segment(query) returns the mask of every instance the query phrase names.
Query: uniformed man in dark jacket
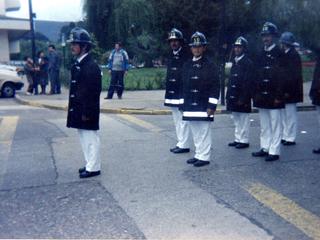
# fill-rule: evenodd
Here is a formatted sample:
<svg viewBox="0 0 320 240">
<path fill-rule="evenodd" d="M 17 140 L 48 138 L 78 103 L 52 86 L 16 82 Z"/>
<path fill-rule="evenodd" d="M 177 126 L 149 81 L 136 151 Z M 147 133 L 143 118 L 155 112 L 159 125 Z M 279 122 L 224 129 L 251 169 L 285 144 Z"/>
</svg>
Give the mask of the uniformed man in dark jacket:
<svg viewBox="0 0 320 240">
<path fill-rule="evenodd" d="M 319 125 L 320 127 L 320 57 L 320 53 L 317 57 L 317 63 L 315 69 L 312 83 L 309 95 L 312 101 L 312 105 L 313 104 L 316 106 L 317 110 Z M 313 152 L 313 153 L 318 154 L 320 154 L 320 146 L 318 149 L 314 149 Z"/>
<path fill-rule="evenodd" d="M 281 111 L 284 107 L 283 76 L 280 65 L 282 53 L 279 47 L 275 43 L 275 39 L 278 34 L 278 28 L 273 24 L 269 22 L 264 24 L 261 34 L 264 47 L 256 60 L 257 76 L 255 83 L 255 88 L 253 98 L 253 105 L 259 109 L 261 131 L 260 136 L 260 143 L 261 149 L 257 152 L 253 152 L 252 155 L 256 157 L 266 157 L 265 161 L 274 161 L 279 159 L 282 132 Z"/>
<path fill-rule="evenodd" d="M 187 60 L 189 55 L 183 45 L 184 43 L 183 33 L 174 27 L 169 33 L 168 41 L 170 45 L 171 51 L 168 61 L 167 68 L 166 84 L 165 101 L 164 105 L 170 107 L 172 112 L 178 142 L 174 148 L 170 149 L 170 151 L 177 154 L 181 153 L 190 152 L 190 130 L 188 126 L 187 121 L 183 121 L 182 117 L 182 113 L 178 108 L 180 104 L 182 85 L 182 69 L 183 65 Z"/>
<path fill-rule="evenodd" d="M 182 103 L 181 109 L 183 110 L 183 120 L 187 120 L 192 134 L 195 147 L 195 154 L 194 158 L 187 160 L 187 164 L 192 164 L 196 167 L 200 167 L 210 163 L 211 147 L 212 143 L 211 134 L 211 123 L 214 119 L 214 115 L 218 103 L 220 86 L 216 67 L 204 54 L 206 50 L 207 41 L 205 35 L 199 32 L 195 32 L 192 36 L 190 45 L 193 58 L 186 62 L 183 68 L 183 76 L 182 74 L 183 82 L 182 87 L 183 87 L 181 103 Z"/>
<path fill-rule="evenodd" d="M 99 128 L 100 100 L 101 86 L 101 70 L 95 62 L 90 53 L 90 51 L 92 44 L 90 36 L 86 30 L 76 27 L 71 32 L 69 41 L 71 44 L 71 53 L 75 56 L 76 60 L 71 69 L 71 76 L 68 111 L 67 127 L 78 129 L 80 140 L 86 163 L 85 167 L 79 169 L 79 174 L 80 178 L 86 178 L 96 176 L 100 174 L 101 167 L 100 152 L 100 140 L 97 131 Z"/>
<path fill-rule="evenodd" d="M 283 54 L 281 64 L 282 69 L 283 67 L 283 79 L 285 84 L 284 89 L 284 94 L 285 108 L 281 110 L 282 126 L 283 127 L 282 140 L 283 145 L 287 145 L 287 146 L 296 144 L 297 126 L 298 123 L 297 118 L 297 113 L 296 104 L 303 101 L 303 86 L 302 67 L 301 60 L 300 56 L 296 50 L 294 45 L 295 41 L 294 35 L 290 32 L 284 32 L 281 36 L 279 40 Z"/>
<path fill-rule="evenodd" d="M 248 46 L 248 42 L 245 38 L 241 36 L 235 41 L 233 50 L 235 55 L 232 65 L 230 76 L 228 83 L 227 93 L 226 97 L 227 103 L 227 110 L 232 112 L 232 116 L 234 121 L 235 127 L 235 137 L 234 142 L 229 143 L 228 145 L 240 149 L 249 147 L 249 135 L 250 121 L 249 114 L 251 111 L 251 98 L 253 79 L 253 63 L 249 58 L 246 53 Z"/>
</svg>

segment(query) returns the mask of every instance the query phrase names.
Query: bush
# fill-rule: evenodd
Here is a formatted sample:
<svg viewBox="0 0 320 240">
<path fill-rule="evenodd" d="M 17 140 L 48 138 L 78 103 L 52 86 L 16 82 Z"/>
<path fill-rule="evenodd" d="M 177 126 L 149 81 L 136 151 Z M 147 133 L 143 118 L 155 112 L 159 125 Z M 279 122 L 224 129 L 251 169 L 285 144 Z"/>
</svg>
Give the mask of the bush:
<svg viewBox="0 0 320 240">
<path fill-rule="evenodd" d="M 153 90 L 164 89 L 165 87 L 165 78 L 166 72 L 165 68 L 143 68 L 139 69 L 133 69 L 129 71 L 124 80 L 125 89 L 128 90 Z M 103 90 L 107 90 L 109 86 L 110 82 L 110 74 L 109 74 L 107 69 L 106 68 L 103 72 Z"/>
</svg>

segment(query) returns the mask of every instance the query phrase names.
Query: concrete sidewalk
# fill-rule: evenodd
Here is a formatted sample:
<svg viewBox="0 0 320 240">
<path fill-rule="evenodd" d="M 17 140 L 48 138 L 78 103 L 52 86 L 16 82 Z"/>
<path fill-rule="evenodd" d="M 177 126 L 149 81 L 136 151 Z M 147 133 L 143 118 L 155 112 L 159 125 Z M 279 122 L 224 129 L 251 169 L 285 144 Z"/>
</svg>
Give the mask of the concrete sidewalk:
<svg viewBox="0 0 320 240">
<path fill-rule="evenodd" d="M 100 101 L 102 113 L 129 114 L 158 115 L 166 115 L 171 114 L 170 108 L 163 106 L 165 90 L 153 90 L 151 91 L 125 91 L 121 100 L 117 98 L 116 93 L 113 99 L 109 100 L 104 99 L 107 95 L 106 91 L 102 92 Z M 18 92 L 16 95 L 16 99 L 19 103 L 33 106 L 59 110 L 67 110 L 68 102 L 68 89 L 62 89 L 62 94 L 58 95 L 35 95 L 29 96 L 24 93 L 26 92 Z M 304 83 L 304 102 L 298 104 L 298 109 L 303 111 L 308 110 L 314 110 L 308 95 L 310 88 L 311 82 Z M 225 106 L 218 104 L 217 113 L 227 113 Z M 252 111 L 256 112 L 256 108 Z"/>
</svg>

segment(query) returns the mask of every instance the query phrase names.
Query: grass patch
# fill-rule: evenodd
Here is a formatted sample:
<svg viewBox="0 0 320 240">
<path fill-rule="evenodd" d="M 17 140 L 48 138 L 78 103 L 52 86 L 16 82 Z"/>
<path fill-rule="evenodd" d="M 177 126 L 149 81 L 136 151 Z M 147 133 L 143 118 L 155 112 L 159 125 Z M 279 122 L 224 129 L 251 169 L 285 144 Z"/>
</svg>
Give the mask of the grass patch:
<svg viewBox="0 0 320 240">
<path fill-rule="evenodd" d="M 165 83 L 166 69 L 164 68 L 143 68 L 139 69 L 135 69 L 129 70 L 128 74 L 125 77 L 124 81 L 125 89 L 128 90 L 153 90 L 164 89 L 165 87 Z M 103 90 L 107 90 L 109 88 L 110 80 L 110 74 L 109 74 L 107 69 L 103 69 L 103 79 L 102 83 L 103 87 Z"/>
</svg>

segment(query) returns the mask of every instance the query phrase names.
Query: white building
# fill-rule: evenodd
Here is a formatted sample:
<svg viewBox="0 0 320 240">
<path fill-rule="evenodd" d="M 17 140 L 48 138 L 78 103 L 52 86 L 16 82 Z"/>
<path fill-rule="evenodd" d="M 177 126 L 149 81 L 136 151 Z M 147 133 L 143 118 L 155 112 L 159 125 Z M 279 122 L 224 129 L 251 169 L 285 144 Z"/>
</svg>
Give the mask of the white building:
<svg viewBox="0 0 320 240">
<path fill-rule="evenodd" d="M 20 0 L 0 0 L 0 62 L 3 63 L 10 61 L 10 53 L 20 53 L 20 47 L 19 38 L 24 34 L 30 30 L 30 26 L 29 19 L 23 19 L 7 17 L 6 13 L 10 11 L 16 11 L 20 9 Z"/>
</svg>

